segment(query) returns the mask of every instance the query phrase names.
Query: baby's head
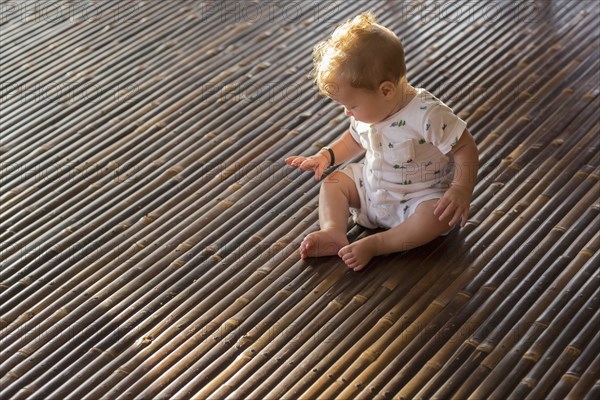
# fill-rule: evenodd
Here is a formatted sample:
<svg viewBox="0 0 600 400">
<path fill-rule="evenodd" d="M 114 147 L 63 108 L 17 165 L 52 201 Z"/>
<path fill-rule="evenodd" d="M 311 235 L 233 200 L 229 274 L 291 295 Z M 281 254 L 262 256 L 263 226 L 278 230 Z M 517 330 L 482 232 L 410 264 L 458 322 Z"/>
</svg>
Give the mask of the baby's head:
<svg viewBox="0 0 600 400">
<path fill-rule="evenodd" d="M 321 92 L 330 97 L 335 94 L 340 85 L 348 85 L 353 88 L 371 91 L 377 91 L 383 82 L 399 83 L 406 74 L 404 51 L 401 41 L 393 32 L 377 23 L 374 15 L 370 12 L 366 12 L 355 17 L 336 28 L 331 37 L 327 40 L 316 45 L 314 49 L 314 73 L 316 82 Z"/>
</svg>

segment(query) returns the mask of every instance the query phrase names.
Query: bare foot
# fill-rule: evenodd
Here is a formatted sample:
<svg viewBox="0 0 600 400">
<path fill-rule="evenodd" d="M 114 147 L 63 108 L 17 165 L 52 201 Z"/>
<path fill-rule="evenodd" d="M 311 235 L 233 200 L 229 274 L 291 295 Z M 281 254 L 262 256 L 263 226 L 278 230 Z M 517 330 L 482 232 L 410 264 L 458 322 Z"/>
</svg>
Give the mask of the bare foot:
<svg viewBox="0 0 600 400">
<path fill-rule="evenodd" d="M 363 269 L 376 254 L 376 245 L 373 236 L 368 236 L 344 247 L 339 250 L 338 254 L 348 267 L 356 271 Z"/>
<path fill-rule="evenodd" d="M 314 232 L 306 236 L 300 247 L 300 254 L 302 259 L 305 259 L 309 257 L 316 257 L 337 255 L 340 249 L 349 243 L 345 233 L 340 234 L 332 231 L 320 230 L 321 231 Z"/>
</svg>

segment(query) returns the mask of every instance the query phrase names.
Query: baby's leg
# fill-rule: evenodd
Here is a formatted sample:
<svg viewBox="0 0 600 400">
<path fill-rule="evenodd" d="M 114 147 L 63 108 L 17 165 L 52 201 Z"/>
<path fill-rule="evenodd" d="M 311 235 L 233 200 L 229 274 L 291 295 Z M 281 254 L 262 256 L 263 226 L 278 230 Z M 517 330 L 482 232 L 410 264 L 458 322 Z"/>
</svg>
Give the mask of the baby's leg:
<svg viewBox="0 0 600 400">
<path fill-rule="evenodd" d="M 360 208 L 360 199 L 354 182 L 347 174 L 340 172 L 335 172 L 326 178 L 322 183 L 319 196 L 319 221 L 321 230 L 307 235 L 301 245 L 300 250 L 301 258 L 328 256 L 337 255 L 340 249 L 349 243 L 346 235 L 349 212 L 349 207 Z"/>
<path fill-rule="evenodd" d="M 339 251 L 339 255 L 349 267 L 357 271 L 365 267 L 374 256 L 409 250 L 425 244 L 433 240 L 450 229 L 449 223 L 451 216 L 441 222 L 433 213 L 435 205 L 439 199 L 432 199 L 419 204 L 414 214 L 401 224 L 393 228 L 364 238 L 358 241 L 344 247 Z"/>
</svg>

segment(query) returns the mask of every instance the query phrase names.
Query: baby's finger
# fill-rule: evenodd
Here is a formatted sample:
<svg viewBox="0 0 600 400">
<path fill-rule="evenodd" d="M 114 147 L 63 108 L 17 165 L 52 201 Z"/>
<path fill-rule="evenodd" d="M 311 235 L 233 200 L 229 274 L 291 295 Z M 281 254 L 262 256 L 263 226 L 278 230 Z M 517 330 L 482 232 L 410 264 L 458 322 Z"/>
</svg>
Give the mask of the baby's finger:
<svg viewBox="0 0 600 400">
<path fill-rule="evenodd" d="M 313 169 L 318 166 L 318 163 L 311 159 L 306 158 L 299 166 L 299 168 L 303 170 Z"/>
<path fill-rule="evenodd" d="M 456 209 L 452 218 L 450 222 L 449 221 L 449 226 L 454 226 L 461 218 L 461 217 L 463 214 L 461 209 Z"/>
<path fill-rule="evenodd" d="M 323 170 L 319 164 L 315 169 L 315 178 L 317 181 L 321 180 L 321 178 L 323 174 Z"/>
<path fill-rule="evenodd" d="M 441 220 L 444 212 L 447 208 L 450 203 L 442 197 L 435 205 L 434 214 L 437 217 Z"/>
<path fill-rule="evenodd" d="M 461 228 L 465 226 L 467 221 L 468 221 L 469 216 L 469 212 L 470 212 L 469 208 L 467 207 L 463 213 L 462 215 Z"/>
<path fill-rule="evenodd" d="M 307 158 L 303 157 L 293 156 L 295 157 L 290 157 L 285 160 L 286 163 L 294 167 L 297 167 L 303 163 L 306 159 Z"/>
<path fill-rule="evenodd" d="M 447 204 L 441 213 L 438 217 L 439 220 L 442 221 L 447 219 L 453 217 L 456 212 L 453 205 L 451 204 Z"/>
<path fill-rule="evenodd" d="M 287 165 L 294 166 L 294 161 L 295 161 L 297 157 L 289 157 L 285 159 L 285 162 Z"/>
</svg>

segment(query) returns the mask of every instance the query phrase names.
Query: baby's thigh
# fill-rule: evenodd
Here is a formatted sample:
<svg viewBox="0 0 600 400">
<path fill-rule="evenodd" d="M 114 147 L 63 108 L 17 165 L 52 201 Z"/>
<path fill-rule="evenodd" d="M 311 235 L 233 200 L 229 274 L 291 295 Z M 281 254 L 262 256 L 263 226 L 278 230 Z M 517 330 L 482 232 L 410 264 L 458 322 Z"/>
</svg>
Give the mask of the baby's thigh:
<svg viewBox="0 0 600 400">
<path fill-rule="evenodd" d="M 357 187 L 353 179 L 346 173 L 340 171 L 336 171 L 325 178 L 321 187 L 321 190 L 330 191 L 340 191 L 348 200 L 349 206 L 352 208 L 359 209 L 361 204 Z"/>
<path fill-rule="evenodd" d="M 433 214 L 434 209 L 435 211 L 435 206 L 439 200 L 439 198 L 433 198 L 435 199 L 431 199 L 423 201 L 419 203 L 415 210 L 415 213 L 420 213 Z"/>
</svg>

